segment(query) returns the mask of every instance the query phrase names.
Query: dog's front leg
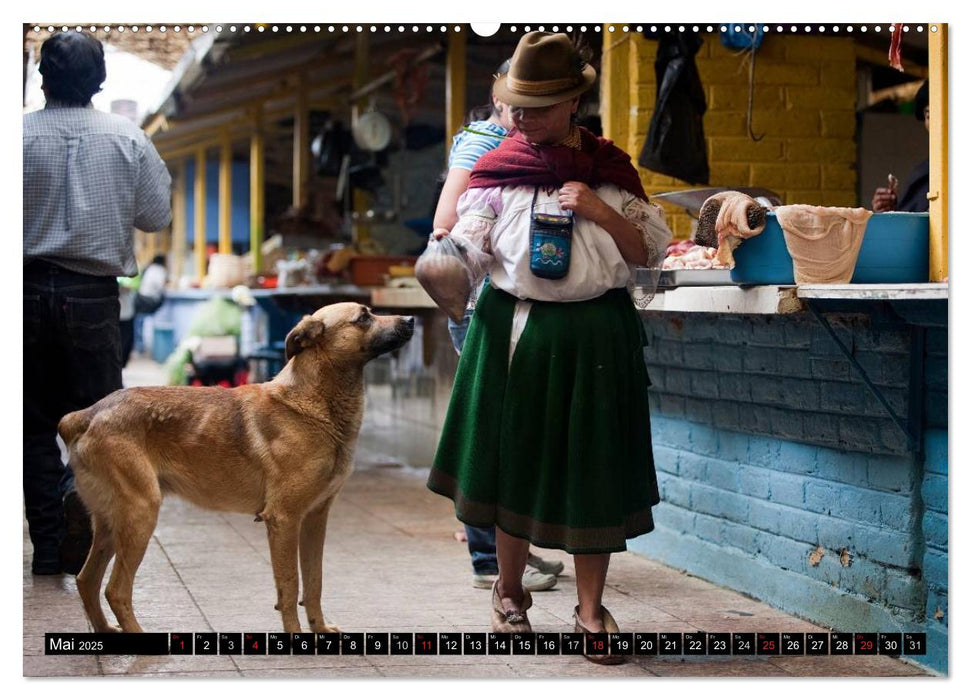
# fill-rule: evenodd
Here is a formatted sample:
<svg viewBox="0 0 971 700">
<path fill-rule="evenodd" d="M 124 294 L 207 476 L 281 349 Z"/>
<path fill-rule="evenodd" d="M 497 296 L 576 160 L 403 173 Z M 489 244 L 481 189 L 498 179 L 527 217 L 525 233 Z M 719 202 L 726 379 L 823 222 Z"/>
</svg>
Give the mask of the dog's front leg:
<svg viewBox="0 0 971 700">
<path fill-rule="evenodd" d="M 282 508 L 276 512 L 266 510 L 260 515 L 266 524 L 272 565 L 277 591 L 277 608 L 281 614 L 285 632 L 301 632 L 297 611 L 298 578 L 297 559 L 299 520 L 289 515 L 292 510 Z"/>
<path fill-rule="evenodd" d="M 311 630 L 315 632 L 340 632 L 339 627 L 326 624 L 321 605 L 322 581 L 322 557 L 329 511 L 335 497 L 334 495 L 319 506 L 309 511 L 305 516 L 301 526 L 299 550 L 300 554 L 300 563 L 303 585 L 302 601 L 306 611 Z"/>
</svg>

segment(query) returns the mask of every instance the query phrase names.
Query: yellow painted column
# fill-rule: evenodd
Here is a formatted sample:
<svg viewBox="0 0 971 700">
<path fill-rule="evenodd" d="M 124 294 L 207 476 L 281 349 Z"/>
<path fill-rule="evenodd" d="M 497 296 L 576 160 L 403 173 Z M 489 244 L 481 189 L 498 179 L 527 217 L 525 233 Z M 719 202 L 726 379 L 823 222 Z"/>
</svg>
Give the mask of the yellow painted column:
<svg viewBox="0 0 971 700">
<path fill-rule="evenodd" d="M 930 118 L 929 131 L 929 189 L 930 257 L 930 281 L 941 281 L 948 276 L 948 58 L 948 26 L 945 22 L 927 25 L 929 72 L 928 78 Z"/>
<path fill-rule="evenodd" d="M 158 237 L 162 235 L 161 231 L 153 233 L 143 233 L 145 245 L 144 246 L 144 266 L 148 265 L 157 252 L 158 248 Z"/>
<path fill-rule="evenodd" d="M 309 171 L 310 149 L 309 124 L 310 118 L 305 74 L 301 73 L 299 77 L 294 115 L 293 162 L 293 181 L 292 204 L 297 211 L 301 211 L 307 206 L 309 199 Z"/>
<path fill-rule="evenodd" d="M 185 160 L 180 160 L 175 168 L 175 173 L 172 204 L 172 280 L 177 283 L 183 277 L 185 257 L 187 244 L 186 207 L 186 177 L 185 173 L 186 167 Z"/>
<path fill-rule="evenodd" d="M 195 161 L 194 206 L 194 244 L 195 278 L 201 282 L 205 275 L 207 259 L 206 250 L 206 152 L 204 148 L 199 148 L 196 153 Z"/>
<path fill-rule="evenodd" d="M 231 216 L 232 200 L 232 146 L 230 134 L 226 131 L 222 137 L 220 147 L 219 194 L 219 242 L 218 249 L 220 253 L 227 254 L 232 252 Z"/>
<path fill-rule="evenodd" d="M 629 150 L 629 124 L 631 80 L 629 73 L 629 34 L 619 31 L 617 25 L 614 32 L 609 32 L 609 25 L 604 25 L 603 36 L 603 55 L 601 63 L 600 90 L 600 109 L 604 137 L 611 139 L 623 150 Z"/>
<path fill-rule="evenodd" d="M 446 161 L 447 163 L 452 138 L 465 123 L 465 115 L 467 72 L 466 29 L 464 25 L 461 32 L 449 32 L 446 74 Z"/>
<path fill-rule="evenodd" d="M 264 153 L 265 149 L 261 108 L 257 108 L 255 119 L 255 126 L 250 143 L 250 250 L 254 273 L 259 273 L 262 267 L 262 246 L 264 234 L 265 202 L 265 162 Z"/>
</svg>

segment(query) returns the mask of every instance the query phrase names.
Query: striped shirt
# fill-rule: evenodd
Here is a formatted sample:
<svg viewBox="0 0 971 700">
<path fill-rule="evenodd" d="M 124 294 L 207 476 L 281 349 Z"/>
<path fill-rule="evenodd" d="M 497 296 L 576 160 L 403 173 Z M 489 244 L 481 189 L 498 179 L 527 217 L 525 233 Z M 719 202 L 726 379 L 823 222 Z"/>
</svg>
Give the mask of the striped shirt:
<svg viewBox="0 0 971 700">
<path fill-rule="evenodd" d="M 463 130 L 454 136 L 448 162 L 448 169 L 457 168 L 471 171 L 478 160 L 481 156 L 499 146 L 507 132 L 505 128 L 497 124 L 487 121 L 475 121 L 468 125 L 468 128 L 478 132 L 496 134 L 495 138 Z"/>
<path fill-rule="evenodd" d="M 39 258 L 79 273 L 103 276 L 132 276 L 138 273 L 133 244 L 133 227 L 145 231 L 159 231 L 171 222 L 171 176 L 154 146 L 142 130 L 125 118 L 86 107 L 49 107 L 23 116 L 23 161 L 24 265 Z"/>
</svg>

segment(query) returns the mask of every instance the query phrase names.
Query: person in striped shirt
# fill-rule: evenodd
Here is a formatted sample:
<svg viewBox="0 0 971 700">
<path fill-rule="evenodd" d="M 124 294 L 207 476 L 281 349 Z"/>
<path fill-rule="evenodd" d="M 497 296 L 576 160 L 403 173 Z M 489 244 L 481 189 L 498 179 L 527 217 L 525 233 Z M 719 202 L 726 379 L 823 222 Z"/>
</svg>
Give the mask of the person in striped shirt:
<svg viewBox="0 0 971 700">
<path fill-rule="evenodd" d="M 481 156 L 498 147 L 513 126 L 510 107 L 492 95 L 491 103 L 471 110 L 469 123 L 453 137 L 448 160 L 448 171 L 435 211 L 433 225 L 436 233 L 448 233 L 458 220 L 457 209 L 458 199 L 467 189 L 472 169 Z M 480 528 L 464 525 L 473 567 L 473 587 L 490 589 L 498 575 L 498 562 L 496 556 L 496 536 L 494 527 Z M 557 582 L 556 575 L 562 572 L 564 565 L 560 562 L 544 560 L 531 552 L 522 580 L 524 588 L 534 592 L 551 589 Z M 474 305 L 474 295 L 463 319 L 459 324 L 448 319 L 449 332 L 456 351 L 460 353 L 469 325 Z M 496 78 L 508 72 L 509 64 L 508 59 L 498 68 Z"/>
</svg>

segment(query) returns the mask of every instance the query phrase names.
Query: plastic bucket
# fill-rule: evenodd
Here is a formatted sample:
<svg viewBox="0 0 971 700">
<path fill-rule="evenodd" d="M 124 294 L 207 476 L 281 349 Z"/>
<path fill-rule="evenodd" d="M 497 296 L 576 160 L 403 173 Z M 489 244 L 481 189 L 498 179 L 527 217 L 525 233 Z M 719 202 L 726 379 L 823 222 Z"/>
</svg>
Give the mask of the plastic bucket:
<svg viewBox="0 0 971 700">
<path fill-rule="evenodd" d="M 929 213 L 888 212 L 873 215 L 869 220 L 852 279 L 852 283 L 916 283 L 927 282 L 929 277 Z"/>
<path fill-rule="evenodd" d="M 731 271 L 731 281 L 740 284 L 771 284 L 790 285 L 795 284 L 792 259 L 787 249 L 783 232 L 774 213 L 768 212 L 765 228 L 761 234 L 744 240 L 734 252 L 735 266 Z"/>
<path fill-rule="evenodd" d="M 176 348 L 174 328 L 170 325 L 156 324 L 154 328 L 152 350 L 152 358 L 155 362 L 163 363 Z"/>
</svg>

